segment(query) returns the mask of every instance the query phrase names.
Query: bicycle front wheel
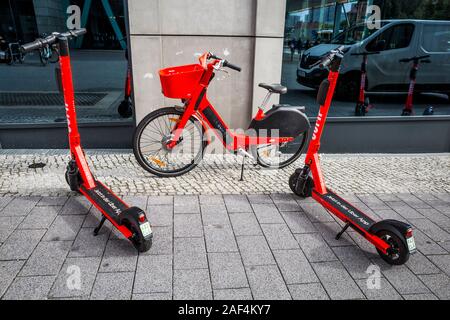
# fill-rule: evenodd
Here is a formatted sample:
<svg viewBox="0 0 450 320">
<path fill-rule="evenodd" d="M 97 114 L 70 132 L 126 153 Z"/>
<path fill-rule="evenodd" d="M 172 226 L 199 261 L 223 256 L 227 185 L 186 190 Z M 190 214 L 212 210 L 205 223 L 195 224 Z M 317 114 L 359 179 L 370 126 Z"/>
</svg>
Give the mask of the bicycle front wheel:
<svg viewBox="0 0 450 320">
<path fill-rule="evenodd" d="M 308 130 L 298 136 L 291 142 L 285 143 L 279 145 L 271 144 L 255 146 L 254 148 L 258 164 L 266 168 L 277 169 L 281 169 L 288 166 L 296 161 L 301 156 L 307 141 L 308 137 Z"/>
<path fill-rule="evenodd" d="M 133 148 L 135 156 L 140 165 L 147 171 L 160 177 L 174 177 L 182 175 L 194 169 L 203 157 L 203 152 L 207 144 L 203 139 L 204 133 L 202 124 L 196 118 L 191 117 L 185 127 L 175 147 L 170 149 L 167 146 L 167 142 L 171 141 L 174 128 L 181 119 L 183 112 L 171 107 L 156 110 L 143 119 L 137 128 L 133 138 Z"/>
</svg>

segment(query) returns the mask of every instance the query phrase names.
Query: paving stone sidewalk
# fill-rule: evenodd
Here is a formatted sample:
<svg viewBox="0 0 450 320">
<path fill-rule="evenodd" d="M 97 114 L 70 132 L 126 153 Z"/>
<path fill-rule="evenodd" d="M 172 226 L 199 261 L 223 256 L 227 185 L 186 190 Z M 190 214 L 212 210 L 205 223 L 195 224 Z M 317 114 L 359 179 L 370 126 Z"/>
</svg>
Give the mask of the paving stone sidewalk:
<svg viewBox="0 0 450 320">
<path fill-rule="evenodd" d="M 393 218 L 409 222 L 414 226 L 418 251 L 405 266 L 389 267 L 380 259 L 371 245 L 354 232 L 349 232 L 338 242 L 334 238 L 340 226 L 324 209 L 310 200 L 300 200 L 289 194 L 255 195 L 229 195 L 135 196 L 125 198 L 128 202 L 146 208 L 154 228 L 154 246 L 147 254 L 139 254 L 107 224 L 98 237 L 92 237 L 93 228 L 98 224 L 99 214 L 84 198 L 76 196 L 48 197 L 34 196 L 0 197 L 0 298 L 5 299 L 450 299 L 450 193 L 404 193 L 378 194 L 348 194 L 347 199 L 377 218 Z M 378 266 L 382 274 L 378 281 L 372 277 Z M 369 284 L 379 285 L 379 289 L 373 289 Z"/>
<path fill-rule="evenodd" d="M 140 168 L 131 151 L 102 151 L 88 150 L 87 155 L 96 176 L 120 195 L 134 195 L 233 194 L 256 194 L 289 193 L 288 180 L 295 168 L 302 166 L 302 160 L 291 166 L 282 170 L 266 170 L 251 164 L 247 165 L 245 182 L 239 181 L 241 158 L 230 155 L 223 156 L 207 155 L 202 163 L 190 173 L 178 178 L 162 179 L 154 176 Z M 337 192 L 346 194 L 397 193 L 450 193 L 450 154 L 423 154 L 421 155 L 322 155 L 322 160 L 324 173 L 329 187 Z M 67 150 L 0 150 L 0 195 L 51 196 L 68 196 L 68 190 L 64 175 L 69 157 Z M 28 166 L 39 163 L 45 164 L 44 169 L 33 169 Z"/>
</svg>

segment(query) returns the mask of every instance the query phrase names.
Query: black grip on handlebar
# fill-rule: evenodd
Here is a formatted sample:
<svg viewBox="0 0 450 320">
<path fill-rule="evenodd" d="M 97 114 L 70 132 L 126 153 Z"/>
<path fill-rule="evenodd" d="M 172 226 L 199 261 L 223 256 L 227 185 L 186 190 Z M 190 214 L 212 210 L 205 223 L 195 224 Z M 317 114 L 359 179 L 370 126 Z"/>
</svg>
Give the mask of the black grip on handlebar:
<svg viewBox="0 0 450 320">
<path fill-rule="evenodd" d="M 78 37 L 86 34 L 87 33 L 87 29 L 85 28 L 80 28 L 82 29 L 71 30 L 71 34 L 72 33 L 74 37 Z"/>
<path fill-rule="evenodd" d="M 242 70 L 242 68 L 238 66 L 234 65 L 229 62 L 225 60 L 223 64 L 224 67 L 227 67 L 236 71 L 241 72 Z"/>
<path fill-rule="evenodd" d="M 344 54 L 345 46 L 341 46 L 333 50 L 325 56 L 322 59 L 318 64 L 321 69 L 323 69 L 331 65 L 331 64 L 336 56 L 338 55 L 342 57 Z"/>
</svg>

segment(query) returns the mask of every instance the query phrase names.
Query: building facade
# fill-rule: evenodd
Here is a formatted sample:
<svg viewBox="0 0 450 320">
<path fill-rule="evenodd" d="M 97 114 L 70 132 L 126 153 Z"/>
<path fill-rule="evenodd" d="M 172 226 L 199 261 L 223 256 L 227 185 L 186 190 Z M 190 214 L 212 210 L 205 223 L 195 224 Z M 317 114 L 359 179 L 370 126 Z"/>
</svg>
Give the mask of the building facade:
<svg viewBox="0 0 450 320">
<path fill-rule="evenodd" d="M 75 86 L 78 98 L 78 115 L 84 139 L 88 147 L 103 148 L 129 148 L 135 125 L 150 112 L 162 106 L 180 105 L 182 102 L 163 98 L 158 71 L 166 67 L 196 63 L 200 54 L 210 51 L 242 67 L 242 72 L 218 73 L 208 92 L 209 97 L 230 127 L 245 129 L 267 93 L 257 85 L 262 82 L 273 83 L 279 82 L 288 87 L 289 93 L 281 97 L 273 96 L 271 103 L 279 102 L 307 106 L 308 114 L 313 122 L 317 111 L 314 89 L 299 83 L 302 61 L 315 48 L 329 46 L 339 34 L 364 39 L 371 33 L 365 29 L 360 32 L 354 27 L 365 23 L 380 9 L 376 19 L 419 19 L 444 21 L 433 33 L 440 42 L 437 56 L 446 59 L 450 54 L 450 0 L 396 0 L 218 0 L 213 2 L 206 0 L 68 0 L 61 1 L 42 0 L 9 0 L 0 2 L 0 50 L 7 51 L 10 44 L 29 42 L 41 35 L 70 28 L 83 27 L 88 29 L 88 35 L 71 43 Z M 447 80 L 441 75 L 450 73 L 450 60 L 441 60 L 438 73 L 434 64 L 422 66 L 418 76 L 433 80 L 415 100 L 416 116 L 408 118 L 399 116 L 405 102 L 410 65 L 401 66 L 402 87 L 394 93 L 377 90 L 371 95 L 374 107 L 365 118 L 353 116 L 355 99 L 336 99 L 327 133 L 327 150 L 331 152 L 441 152 L 450 151 L 450 102 L 446 92 Z M 42 65 L 38 53 L 27 55 L 23 63 L 0 63 L 0 148 L 62 148 L 66 144 L 64 114 L 54 76 L 55 64 Z M 134 113 L 132 118 L 121 118 L 116 109 L 123 99 L 128 64 L 132 72 Z M 409 35 L 391 33 L 386 39 L 392 50 Z M 376 61 L 370 61 L 368 79 L 374 78 Z M 433 105 L 434 116 L 422 116 L 423 111 Z M 415 50 L 404 50 L 404 55 L 414 55 Z M 386 87 L 390 87 L 389 76 L 385 76 Z"/>
</svg>

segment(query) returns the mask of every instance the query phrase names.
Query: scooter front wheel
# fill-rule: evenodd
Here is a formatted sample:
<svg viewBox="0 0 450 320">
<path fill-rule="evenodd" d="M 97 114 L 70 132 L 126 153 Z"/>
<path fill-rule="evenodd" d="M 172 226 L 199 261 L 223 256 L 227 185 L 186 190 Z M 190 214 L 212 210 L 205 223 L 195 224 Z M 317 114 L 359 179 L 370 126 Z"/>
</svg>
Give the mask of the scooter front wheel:
<svg viewBox="0 0 450 320">
<path fill-rule="evenodd" d="M 390 245 L 390 247 L 386 255 L 381 251 L 377 249 L 380 256 L 384 261 L 391 265 L 401 265 L 405 263 L 409 260 L 410 254 L 408 249 L 404 242 L 401 238 L 401 234 L 399 233 L 387 230 L 381 230 L 376 235 Z"/>
<path fill-rule="evenodd" d="M 301 173 L 295 172 L 296 173 L 292 174 L 289 180 L 289 185 L 294 194 L 298 196 L 303 198 L 307 198 L 311 197 L 313 188 L 314 186 L 313 180 L 310 176 L 306 180 L 300 177 Z"/>
</svg>

